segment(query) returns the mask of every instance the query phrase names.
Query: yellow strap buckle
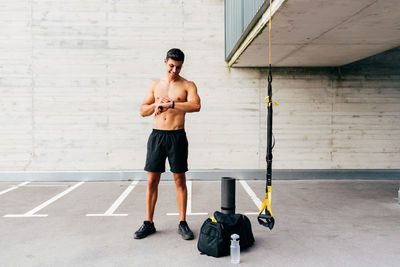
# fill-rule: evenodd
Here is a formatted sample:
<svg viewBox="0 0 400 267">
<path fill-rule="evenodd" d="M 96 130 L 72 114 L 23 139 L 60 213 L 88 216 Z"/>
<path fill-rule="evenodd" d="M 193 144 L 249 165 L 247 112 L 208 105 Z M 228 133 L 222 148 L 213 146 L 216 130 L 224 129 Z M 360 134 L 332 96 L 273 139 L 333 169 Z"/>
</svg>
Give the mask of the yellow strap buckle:
<svg viewBox="0 0 400 267">
<path fill-rule="evenodd" d="M 269 96 L 265 97 L 266 102 L 267 101 L 269 107 L 272 103 L 272 102 L 276 105 L 274 106 L 278 106 L 280 104 L 278 102 L 272 101 L 269 100 Z"/>
</svg>

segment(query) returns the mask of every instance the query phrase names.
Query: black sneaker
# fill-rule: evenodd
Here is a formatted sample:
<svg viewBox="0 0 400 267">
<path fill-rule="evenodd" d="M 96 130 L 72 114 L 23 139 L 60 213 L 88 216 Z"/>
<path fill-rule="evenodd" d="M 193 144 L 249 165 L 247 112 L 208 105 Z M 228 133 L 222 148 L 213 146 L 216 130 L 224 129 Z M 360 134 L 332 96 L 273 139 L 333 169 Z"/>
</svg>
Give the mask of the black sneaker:
<svg viewBox="0 0 400 267">
<path fill-rule="evenodd" d="M 152 234 L 156 232 L 156 230 L 154 224 L 155 223 L 151 223 L 148 221 L 144 221 L 143 225 L 139 228 L 139 230 L 135 232 L 134 237 L 136 239 L 141 239 L 147 237 L 147 236 Z"/>
<path fill-rule="evenodd" d="M 184 240 L 190 240 L 194 239 L 194 235 L 192 231 L 190 229 L 186 221 L 181 221 L 178 228 L 178 233 L 181 235 Z"/>
</svg>

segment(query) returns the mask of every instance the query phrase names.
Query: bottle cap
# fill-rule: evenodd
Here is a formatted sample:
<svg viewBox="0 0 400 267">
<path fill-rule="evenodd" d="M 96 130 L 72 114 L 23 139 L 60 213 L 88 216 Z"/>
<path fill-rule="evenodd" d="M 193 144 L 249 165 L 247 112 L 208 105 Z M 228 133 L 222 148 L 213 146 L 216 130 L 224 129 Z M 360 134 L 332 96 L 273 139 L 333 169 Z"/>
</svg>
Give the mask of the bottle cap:
<svg viewBox="0 0 400 267">
<path fill-rule="evenodd" d="M 232 234 L 231 236 L 231 240 L 234 241 L 239 241 L 240 236 L 237 234 Z"/>
</svg>

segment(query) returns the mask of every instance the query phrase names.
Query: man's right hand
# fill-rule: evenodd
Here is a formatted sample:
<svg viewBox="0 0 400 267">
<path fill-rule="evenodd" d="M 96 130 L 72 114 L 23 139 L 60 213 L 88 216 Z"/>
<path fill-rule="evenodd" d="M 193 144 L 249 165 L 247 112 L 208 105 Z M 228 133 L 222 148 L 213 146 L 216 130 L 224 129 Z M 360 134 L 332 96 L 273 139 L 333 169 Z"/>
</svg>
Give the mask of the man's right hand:
<svg viewBox="0 0 400 267">
<path fill-rule="evenodd" d="M 168 103 L 173 101 L 168 97 L 161 97 L 161 98 L 160 102 L 163 103 Z"/>
<path fill-rule="evenodd" d="M 157 103 L 155 109 L 155 115 L 158 115 L 168 110 L 171 106 L 172 100 L 170 98 L 166 97 L 162 97 L 160 101 L 160 102 Z"/>
</svg>

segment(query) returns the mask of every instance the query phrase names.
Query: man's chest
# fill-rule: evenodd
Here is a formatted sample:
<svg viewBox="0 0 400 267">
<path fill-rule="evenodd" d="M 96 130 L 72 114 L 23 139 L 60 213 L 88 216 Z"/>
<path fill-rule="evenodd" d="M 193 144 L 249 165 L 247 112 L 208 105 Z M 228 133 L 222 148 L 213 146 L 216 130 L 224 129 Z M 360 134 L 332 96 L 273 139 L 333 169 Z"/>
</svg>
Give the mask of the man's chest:
<svg viewBox="0 0 400 267">
<path fill-rule="evenodd" d="M 187 93 L 184 87 L 182 86 L 166 86 L 160 85 L 155 87 L 154 94 L 156 101 L 162 97 L 167 97 L 175 101 L 180 102 L 186 101 Z"/>
</svg>

